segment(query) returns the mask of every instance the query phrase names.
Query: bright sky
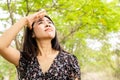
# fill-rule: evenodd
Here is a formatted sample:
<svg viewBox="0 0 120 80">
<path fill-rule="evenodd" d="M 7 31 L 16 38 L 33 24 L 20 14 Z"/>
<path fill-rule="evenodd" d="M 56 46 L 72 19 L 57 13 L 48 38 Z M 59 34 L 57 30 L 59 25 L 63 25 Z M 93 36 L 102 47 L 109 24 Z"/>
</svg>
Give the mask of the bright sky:
<svg viewBox="0 0 120 80">
<path fill-rule="evenodd" d="M 87 45 L 88 47 L 94 50 L 99 51 L 101 49 L 102 45 L 102 43 L 96 39 L 86 39 Z"/>
<path fill-rule="evenodd" d="M 9 17 L 9 14 L 8 14 L 4 11 L 1 9 L 0 10 L 0 19 Z M 3 31 L 4 29 L 4 25 L 9 26 L 7 22 L 3 21 L 0 20 L 0 31 Z"/>
<path fill-rule="evenodd" d="M 108 43 L 112 45 L 111 46 L 110 50 L 119 49 L 120 49 L 120 32 L 116 33 L 111 33 L 107 36 L 108 38 Z"/>
</svg>

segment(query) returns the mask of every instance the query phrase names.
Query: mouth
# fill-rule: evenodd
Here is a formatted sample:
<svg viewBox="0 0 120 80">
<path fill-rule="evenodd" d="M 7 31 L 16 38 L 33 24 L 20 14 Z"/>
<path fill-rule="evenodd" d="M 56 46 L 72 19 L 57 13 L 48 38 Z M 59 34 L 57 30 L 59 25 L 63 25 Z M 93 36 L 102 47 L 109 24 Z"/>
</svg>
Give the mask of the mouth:
<svg viewBox="0 0 120 80">
<path fill-rule="evenodd" d="M 46 28 L 48 29 L 46 29 L 44 30 L 50 32 L 53 31 L 51 28 Z"/>
</svg>

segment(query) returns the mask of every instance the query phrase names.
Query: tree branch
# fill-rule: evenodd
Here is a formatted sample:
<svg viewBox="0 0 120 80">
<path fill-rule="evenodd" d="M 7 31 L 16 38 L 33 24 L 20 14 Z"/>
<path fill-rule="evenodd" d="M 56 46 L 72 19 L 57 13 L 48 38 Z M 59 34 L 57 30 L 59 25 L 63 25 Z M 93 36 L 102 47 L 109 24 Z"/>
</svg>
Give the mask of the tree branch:
<svg viewBox="0 0 120 80">
<path fill-rule="evenodd" d="M 10 2 L 7 0 L 7 5 L 10 16 L 10 18 L 13 26 L 14 22 L 13 17 L 13 12 L 10 6 L 11 2 L 11 0 L 10 1 Z"/>
<path fill-rule="evenodd" d="M 29 7 L 29 3 L 28 0 L 24 0 L 26 1 L 26 7 L 27 11 L 26 16 L 28 15 L 30 11 Z"/>
<path fill-rule="evenodd" d="M 13 26 L 14 23 L 13 12 L 13 10 L 10 5 L 11 5 L 11 0 L 9 1 L 7 0 L 7 5 L 10 16 L 10 18 Z M 20 48 L 20 45 L 18 39 L 17 41 L 17 37 L 15 37 L 14 42 L 15 40 L 16 47 L 19 51 Z"/>
<path fill-rule="evenodd" d="M 69 31 L 71 32 L 69 33 L 62 38 L 60 42 L 61 43 L 65 41 L 66 39 L 77 31 L 82 27 L 86 25 L 88 23 L 84 24 L 78 24 L 73 27 L 79 26 L 73 30 Z"/>
</svg>

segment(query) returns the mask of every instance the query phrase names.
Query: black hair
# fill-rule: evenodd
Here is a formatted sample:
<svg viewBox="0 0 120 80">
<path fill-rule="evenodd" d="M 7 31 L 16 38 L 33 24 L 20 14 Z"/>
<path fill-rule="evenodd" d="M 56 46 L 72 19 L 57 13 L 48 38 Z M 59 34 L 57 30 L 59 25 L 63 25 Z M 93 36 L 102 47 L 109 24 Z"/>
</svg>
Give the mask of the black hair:
<svg viewBox="0 0 120 80">
<path fill-rule="evenodd" d="M 23 47 L 23 53 L 24 51 L 23 55 L 28 59 L 32 59 L 30 58 L 37 56 L 39 51 L 35 38 L 32 37 L 33 32 L 33 28 L 30 30 L 27 26 L 25 30 L 24 40 Z M 65 52 L 67 52 L 63 50 L 60 45 L 59 40 L 58 42 L 57 32 L 55 32 L 55 37 L 51 40 L 52 48 L 61 52 L 61 51 Z M 48 16 L 44 16 L 47 18 L 51 21 L 52 21 L 53 25 L 54 23 L 50 17 Z M 33 22 L 32 27 L 34 24 Z"/>
</svg>

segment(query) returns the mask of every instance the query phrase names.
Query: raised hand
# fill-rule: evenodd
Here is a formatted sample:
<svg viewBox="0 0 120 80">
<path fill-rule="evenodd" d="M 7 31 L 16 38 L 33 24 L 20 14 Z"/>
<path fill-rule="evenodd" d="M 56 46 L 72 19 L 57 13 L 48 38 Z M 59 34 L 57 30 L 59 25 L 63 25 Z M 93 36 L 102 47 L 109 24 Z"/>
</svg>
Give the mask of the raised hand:
<svg viewBox="0 0 120 80">
<path fill-rule="evenodd" d="M 35 13 L 31 15 L 29 15 L 26 17 L 28 22 L 28 26 L 31 30 L 32 28 L 33 21 L 34 22 L 38 20 L 38 19 L 42 18 L 46 15 L 46 11 L 45 10 L 41 10 L 41 11 Z"/>
</svg>

